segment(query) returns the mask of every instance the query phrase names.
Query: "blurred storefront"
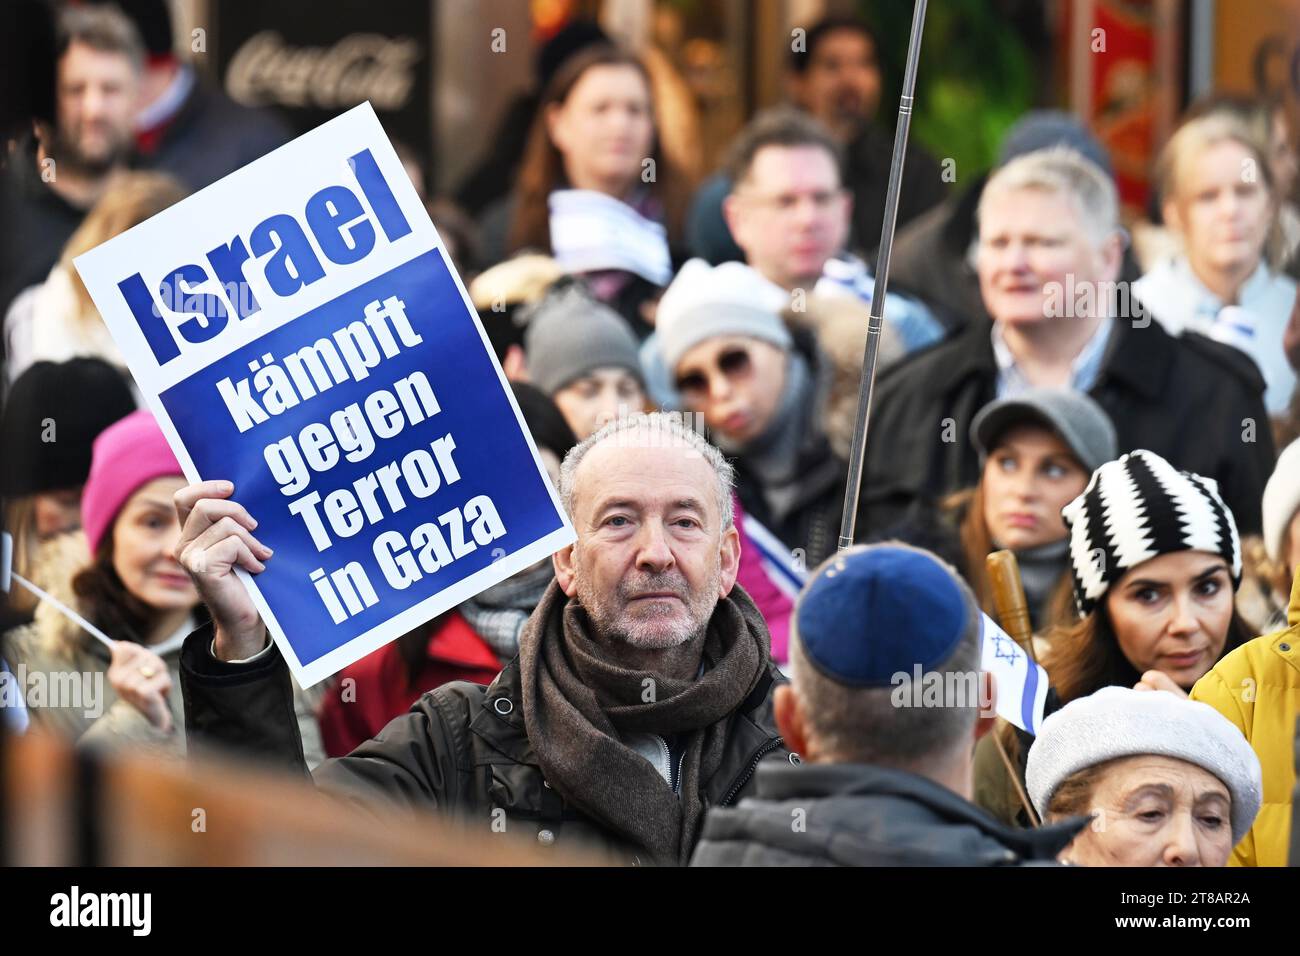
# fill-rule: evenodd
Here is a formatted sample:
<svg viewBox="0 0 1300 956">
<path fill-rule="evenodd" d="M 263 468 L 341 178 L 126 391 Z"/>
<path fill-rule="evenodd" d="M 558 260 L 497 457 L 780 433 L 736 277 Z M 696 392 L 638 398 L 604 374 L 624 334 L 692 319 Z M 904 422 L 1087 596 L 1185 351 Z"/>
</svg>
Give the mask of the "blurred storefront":
<svg viewBox="0 0 1300 956">
<path fill-rule="evenodd" d="M 543 45 L 573 19 L 594 19 L 610 34 L 652 58 L 657 82 L 662 75 L 676 99 L 665 120 L 676 123 L 686 111 L 697 141 L 688 165 L 700 170 L 712 166 L 725 144 L 757 106 L 779 100 L 780 56 L 760 56 L 762 46 L 785 46 L 786 20 L 801 7 L 819 12 L 824 3 L 734 0 L 331 0 L 176 0 L 181 41 L 196 27 L 206 32 L 206 50 L 187 53 L 241 102 L 278 108 L 303 130 L 369 97 L 390 133 L 426 165 L 426 187 L 433 192 L 453 190 L 481 155 L 496 144 L 497 124 L 517 98 L 535 93 L 536 57 Z"/>
<path fill-rule="evenodd" d="M 1059 48 L 1068 73 L 1066 104 L 1090 123 L 1112 154 L 1123 198 L 1130 211 L 1143 208 L 1149 200 L 1151 161 L 1174 127 L 1183 108 L 1192 99 L 1211 90 L 1281 98 L 1289 107 L 1295 131 L 1300 113 L 1300 0 L 1066 0 Z"/>
<path fill-rule="evenodd" d="M 536 94 L 537 51 L 572 20 L 590 19 L 649 59 L 664 115 L 685 166 L 700 174 L 714 167 L 732 136 L 755 110 L 784 99 L 784 71 L 794 31 L 832 13 L 861 13 L 879 34 L 887 90 L 880 120 L 891 126 L 912 8 L 899 0 L 539 0 L 175 0 L 183 38 L 196 26 L 207 30 L 206 50 L 189 54 L 239 100 L 277 107 L 303 130 L 368 97 L 389 130 L 422 168 L 429 193 L 450 193 L 503 136 L 519 141 L 524 131 L 500 127 Z M 1086 119 L 1112 151 L 1126 206 L 1133 212 L 1148 200 L 1150 161 L 1191 96 L 1211 88 L 1281 95 L 1300 120 L 1300 0 L 930 0 L 912 135 L 938 156 L 954 158 L 960 171 L 975 174 L 991 163 L 1003 132 L 1026 108 L 1068 107 Z"/>
<path fill-rule="evenodd" d="M 1220 0 L 1219 6 L 1223 11 L 1222 23 L 1209 40 L 1213 52 L 1208 77 L 1208 86 L 1279 98 L 1286 104 L 1291 120 L 1292 131 L 1300 130 L 1300 0 L 1251 0 L 1245 3 L 1230 3 Z"/>
</svg>

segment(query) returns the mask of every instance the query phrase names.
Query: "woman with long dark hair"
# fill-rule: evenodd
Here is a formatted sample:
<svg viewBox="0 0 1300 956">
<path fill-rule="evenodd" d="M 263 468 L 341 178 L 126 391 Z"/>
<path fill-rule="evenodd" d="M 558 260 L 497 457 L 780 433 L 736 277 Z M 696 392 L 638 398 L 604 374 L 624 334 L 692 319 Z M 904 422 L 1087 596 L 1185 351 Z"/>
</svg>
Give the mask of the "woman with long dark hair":
<svg viewBox="0 0 1300 956">
<path fill-rule="evenodd" d="M 650 333 L 650 305 L 672 278 L 673 249 L 677 247 L 692 183 L 663 149 L 655 114 L 654 86 L 645 65 L 633 53 L 604 43 L 572 56 L 555 74 L 545 91 L 531 132 L 513 195 L 482 218 L 485 261 L 494 262 L 524 250 L 551 254 L 565 272 L 581 276 L 598 299 L 618 311 L 641 339 Z"/>
<path fill-rule="evenodd" d="M 1070 562 L 1079 621 L 1048 634 L 1048 651 L 1042 662 L 1050 679 L 1049 711 L 1111 685 L 1168 691 L 1183 696 L 1228 653 L 1253 637 L 1235 608 L 1234 597 L 1242 575 L 1241 547 L 1234 519 L 1212 479 L 1179 470 L 1151 451 L 1137 450 L 1101 466 L 1093 474 L 1085 491 L 1062 511 L 1070 532 Z M 1000 818 L 1024 823 L 1015 791 L 990 735 L 976 747 L 975 800 Z M 1029 738 L 1006 724 L 995 731 L 1018 764 L 1022 784 Z"/>
<path fill-rule="evenodd" d="M 1060 510 L 1083 491 L 1093 470 L 1116 455 L 1115 429 L 1104 411 L 1087 395 L 1060 390 L 1033 389 L 1014 397 L 999 399 L 982 408 L 971 425 L 971 440 L 981 455 L 981 478 L 974 487 L 954 494 L 941 504 L 940 516 L 955 539 L 956 563 L 986 613 L 995 613 L 986 560 L 991 552 L 1005 548 L 1016 555 L 1035 631 L 1076 621 L 1069 570 L 1068 531 Z"/>
<path fill-rule="evenodd" d="M 680 234 L 681 219 L 688 193 L 684 179 L 665 158 L 658 139 L 650 76 L 637 56 L 612 45 L 599 45 L 576 55 L 564 64 L 547 87 L 526 148 L 508 240 L 511 253 L 527 248 L 551 252 L 548 203 L 551 193 L 560 189 L 590 190 L 616 198 L 666 227 L 671 240 Z"/>
</svg>

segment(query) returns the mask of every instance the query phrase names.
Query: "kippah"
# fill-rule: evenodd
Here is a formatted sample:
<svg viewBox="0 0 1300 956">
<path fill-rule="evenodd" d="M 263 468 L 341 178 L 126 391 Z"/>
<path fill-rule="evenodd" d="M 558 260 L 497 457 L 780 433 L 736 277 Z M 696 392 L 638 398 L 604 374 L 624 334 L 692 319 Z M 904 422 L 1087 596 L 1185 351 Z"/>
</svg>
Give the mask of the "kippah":
<svg viewBox="0 0 1300 956">
<path fill-rule="evenodd" d="M 919 549 L 895 545 L 874 545 L 849 550 L 826 563 L 808 584 L 794 611 L 797 635 L 807 660 L 827 676 L 846 685 L 864 687 L 889 686 L 897 673 L 911 674 L 916 664 L 929 671 L 949 659 L 972 624 L 974 605 L 962 583 L 935 557 Z"/>
</svg>

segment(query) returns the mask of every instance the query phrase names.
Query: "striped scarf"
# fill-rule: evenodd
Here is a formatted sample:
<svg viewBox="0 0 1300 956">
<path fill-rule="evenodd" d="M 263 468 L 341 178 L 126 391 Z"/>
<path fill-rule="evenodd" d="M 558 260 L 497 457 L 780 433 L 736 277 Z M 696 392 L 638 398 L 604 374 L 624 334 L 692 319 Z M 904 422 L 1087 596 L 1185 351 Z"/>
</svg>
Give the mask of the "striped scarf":
<svg viewBox="0 0 1300 956">
<path fill-rule="evenodd" d="M 520 632 L 553 578 L 553 566 L 547 559 L 537 567 L 525 570 L 487 589 L 460 605 L 457 610 L 478 635 L 490 646 L 503 663 L 510 661 L 517 653 Z"/>
</svg>

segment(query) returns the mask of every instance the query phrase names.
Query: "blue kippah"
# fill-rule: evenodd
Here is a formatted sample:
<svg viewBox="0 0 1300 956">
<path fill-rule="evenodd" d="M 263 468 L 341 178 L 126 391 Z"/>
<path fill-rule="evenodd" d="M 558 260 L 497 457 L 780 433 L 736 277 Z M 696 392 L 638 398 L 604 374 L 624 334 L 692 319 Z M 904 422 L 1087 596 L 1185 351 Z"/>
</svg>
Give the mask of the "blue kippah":
<svg viewBox="0 0 1300 956">
<path fill-rule="evenodd" d="M 891 545 L 878 545 L 849 551 L 826 564 L 804 589 L 795 611 L 795 629 L 806 658 L 827 676 L 850 686 L 889 686 L 896 673 L 912 674 L 915 664 L 928 671 L 950 659 L 970 624 L 971 608 L 959 580 L 934 557 L 920 550 Z"/>
</svg>

